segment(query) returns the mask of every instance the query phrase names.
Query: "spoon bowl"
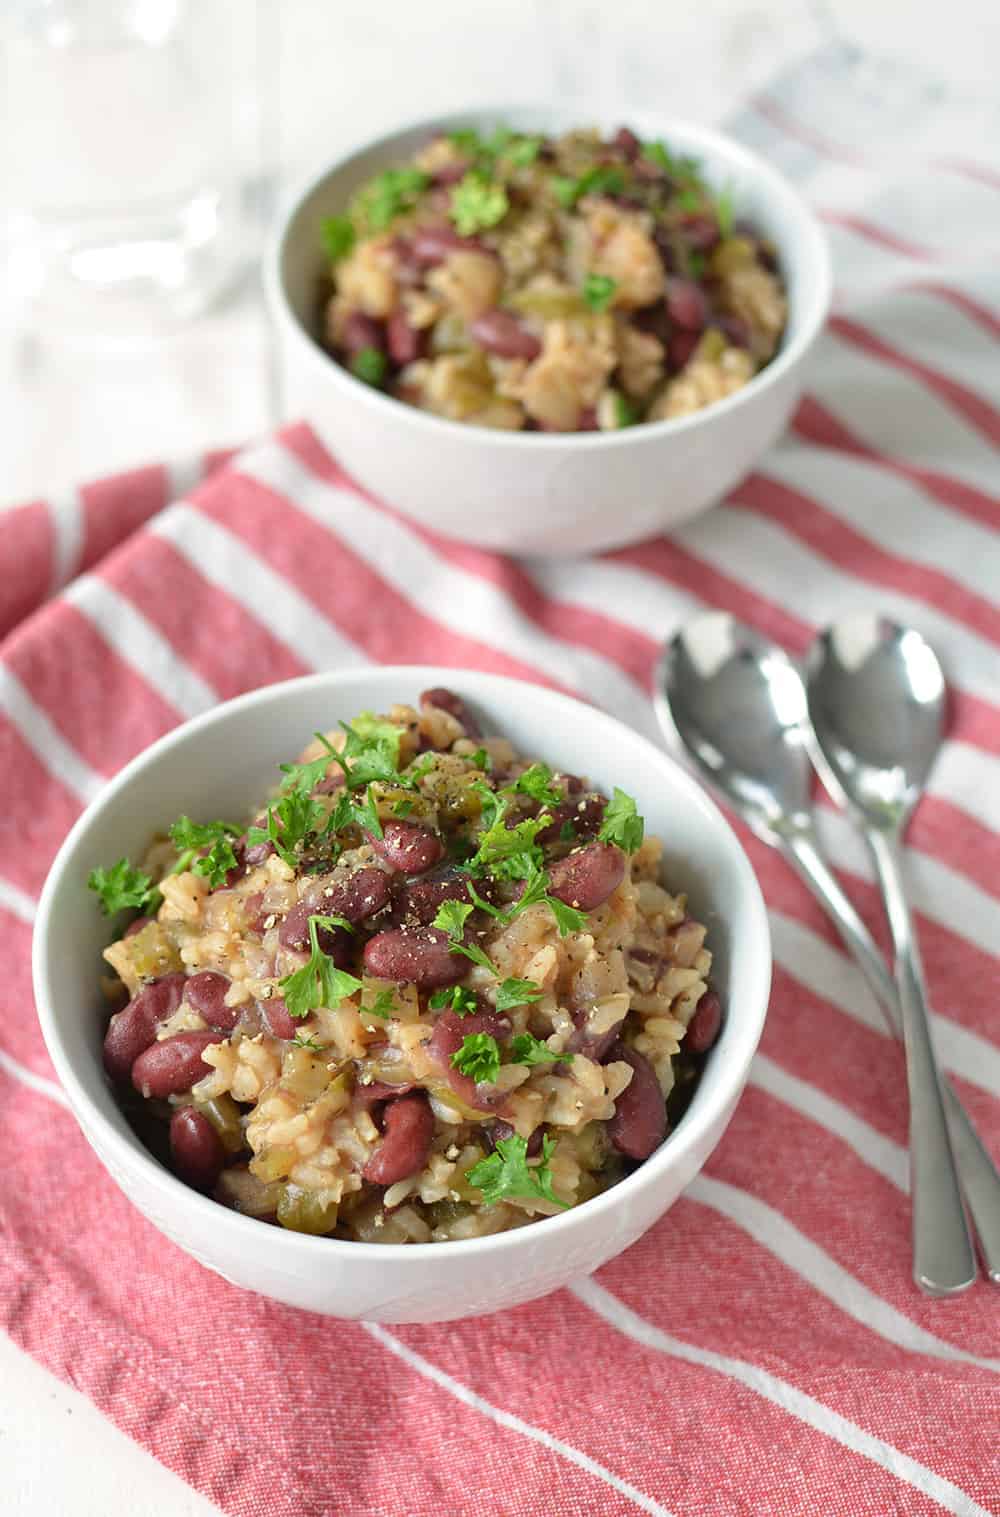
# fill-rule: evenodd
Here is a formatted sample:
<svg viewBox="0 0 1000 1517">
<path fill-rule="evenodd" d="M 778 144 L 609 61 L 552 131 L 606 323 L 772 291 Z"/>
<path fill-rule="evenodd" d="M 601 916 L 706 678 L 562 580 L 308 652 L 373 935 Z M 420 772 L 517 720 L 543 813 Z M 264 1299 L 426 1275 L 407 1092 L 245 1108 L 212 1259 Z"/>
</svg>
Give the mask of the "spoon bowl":
<svg viewBox="0 0 1000 1517">
<path fill-rule="evenodd" d="M 665 646 L 654 681 L 654 699 L 661 724 L 701 772 L 763 840 L 771 843 L 810 828 L 812 772 L 809 754 L 810 729 L 805 688 L 795 664 L 784 650 L 726 613 L 711 612 L 697 616 L 683 626 Z"/>
<path fill-rule="evenodd" d="M 884 831 L 901 832 L 921 793 L 943 741 L 946 709 L 945 677 L 934 651 L 918 632 L 869 613 L 845 618 L 819 635 L 812 646 L 807 667 L 810 714 L 821 751 L 819 759 L 825 781 L 836 797 L 862 815 L 866 823 Z"/>
</svg>

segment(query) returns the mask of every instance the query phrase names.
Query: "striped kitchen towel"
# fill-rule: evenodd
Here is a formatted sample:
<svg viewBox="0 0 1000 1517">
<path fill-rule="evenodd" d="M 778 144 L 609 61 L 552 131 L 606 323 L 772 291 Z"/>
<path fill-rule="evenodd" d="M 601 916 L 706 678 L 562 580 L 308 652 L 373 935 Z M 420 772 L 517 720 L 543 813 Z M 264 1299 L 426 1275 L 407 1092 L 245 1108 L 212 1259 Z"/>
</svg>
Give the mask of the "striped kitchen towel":
<svg viewBox="0 0 1000 1517">
<path fill-rule="evenodd" d="M 604 1514 L 979 1514 L 1000 1512 L 1000 1330 L 996 1295 L 984 1284 L 947 1305 L 924 1300 L 910 1284 L 905 1095 L 900 1053 L 814 903 L 781 860 L 739 829 L 767 896 L 777 961 L 772 1008 L 746 1096 L 706 1170 L 658 1227 L 597 1275 L 540 1302 L 475 1322 L 398 1328 L 328 1322 L 239 1292 L 167 1243 L 121 1196 L 79 1134 L 53 1078 L 31 1008 L 29 949 L 34 904 L 54 851 L 81 808 L 127 758 L 185 718 L 258 684 L 343 664 L 410 660 L 500 670 L 579 692 L 650 733 L 650 674 L 659 641 L 699 607 L 726 608 L 800 652 L 823 621 L 868 604 L 919 626 L 941 652 L 955 689 L 954 730 L 909 834 L 908 866 L 945 1067 L 1000 1158 L 1000 501 L 997 497 L 1000 167 L 985 155 L 999 119 L 899 72 L 837 53 L 812 60 L 746 108 L 735 130 L 798 180 L 831 228 L 839 301 L 791 433 L 720 507 L 668 537 L 582 561 L 515 562 L 439 539 L 359 492 L 303 426 L 212 468 L 151 468 L 8 512 L 0 542 L 0 751 L 9 786 L 1 817 L 0 902 L 6 945 L 0 1042 L 0 1311 L 13 1338 L 233 1517 Z M 866 920 L 885 938 L 869 865 L 849 827 L 827 807 L 822 823 L 834 864 Z"/>
</svg>

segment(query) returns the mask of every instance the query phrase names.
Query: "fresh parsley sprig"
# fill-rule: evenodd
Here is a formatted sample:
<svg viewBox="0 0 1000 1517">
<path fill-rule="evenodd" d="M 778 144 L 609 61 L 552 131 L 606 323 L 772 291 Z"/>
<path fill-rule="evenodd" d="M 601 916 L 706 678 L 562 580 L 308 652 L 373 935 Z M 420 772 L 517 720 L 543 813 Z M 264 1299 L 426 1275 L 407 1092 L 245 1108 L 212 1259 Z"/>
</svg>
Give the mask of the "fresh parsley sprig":
<svg viewBox="0 0 1000 1517">
<path fill-rule="evenodd" d="M 398 216 L 412 209 L 420 195 L 430 182 L 428 174 L 414 168 L 390 168 L 373 177 L 357 194 L 351 204 L 352 216 L 363 224 L 369 232 L 385 231 Z"/>
<path fill-rule="evenodd" d="M 558 1062 L 572 1063 L 573 1055 L 568 1053 L 557 1053 L 550 1049 L 545 1042 L 526 1032 L 514 1036 L 510 1045 L 511 1062 L 534 1066 Z"/>
<path fill-rule="evenodd" d="M 537 800 L 544 805 L 558 805 L 565 799 L 562 789 L 554 783 L 552 770 L 542 762 L 534 762 L 509 786 L 504 787 L 502 794 L 525 794 Z"/>
<path fill-rule="evenodd" d="M 491 959 L 477 944 L 464 942 L 465 922 L 474 908 L 471 904 L 452 900 L 443 902 L 439 907 L 432 923 L 433 927 L 446 933 L 449 939 L 449 952 L 463 956 L 487 970 L 495 977 L 496 969 Z"/>
<path fill-rule="evenodd" d="M 110 917 L 127 908 L 137 908 L 141 913 L 160 901 L 159 889 L 145 872 L 133 866 L 126 857 L 122 857 L 109 868 L 98 867 L 91 871 L 87 880 L 87 887 L 96 893 L 103 913 Z"/>
<path fill-rule="evenodd" d="M 308 963 L 279 982 L 279 987 L 290 1015 L 297 1019 L 303 1019 L 318 1008 L 336 1009 L 342 1000 L 362 989 L 363 981 L 336 967 L 332 958 L 321 949 L 318 942 L 318 929 L 346 927 L 353 932 L 351 925 L 341 916 L 310 915 L 308 925 L 311 953 Z"/>
<path fill-rule="evenodd" d="M 461 1047 L 452 1054 L 450 1062 L 454 1068 L 476 1082 L 495 1083 L 500 1069 L 501 1061 L 499 1045 L 493 1036 L 484 1033 L 465 1035 Z"/>
<path fill-rule="evenodd" d="M 613 166 L 597 165 L 576 178 L 553 176 L 551 183 L 554 194 L 564 209 L 571 210 L 580 199 L 589 194 L 620 193 L 625 189 L 625 178 L 622 170 Z"/>
<path fill-rule="evenodd" d="M 502 1013 L 523 1005 L 533 1004 L 541 998 L 542 990 L 535 982 L 525 979 L 505 978 L 496 990 L 496 1010 Z"/>
<path fill-rule="evenodd" d="M 605 810 L 603 822 L 598 834 L 599 841 L 615 844 L 628 853 L 635 853 L 642 844 L 644 836 L 644 819 L 638 814 L 635 800 L 616 786 Z"/>
<path fill-rule="evenodd" d="M 294 870 L 297 866 L 296 849 L 312 836 L 322 831 L 327 818 L 323 806 L 304 789 L 292 788 L 267 809 L 264 827 L 254 826 L 248 829 L 247 837 L 249 846 L 270 841 L 283 861 Z"/>
<path fill-rule="evenodd" d="M 550 1160 L 556 1144 L 546 1136 L 543 1140 L 539 1163 L 529 1166 L 527 1159 L 527 1140 L 515 1134 L 497 1142 L 495 1151 L 466 1171 L 465 1177 L 469 1184 L 480 1191 L 486 1204 L 492 1204 L 508 1199 L 545 1200 L 563 1209 L 570 1206 L 553 1193 Z"/>
<path fill-rule="evenodd" d="M 368 1014 L 383 1020 L 387 1020 L 399 1010 L 395 997 L 392 991 L 385 989 L 377 991 L 373 999 L 366 1001 L 363 996 L 361 1009 L 362 1015 Z"/>
<path fill-rule="evenodd" d="M 617 281 L 610 277 L 592 272 L 585 277 L 582 293 L 584 301 L 590 310 L 598 314 L 605 312 L 611 304 L 618 287 Z"/>
<path fill-rule="evenodd" d="M 180 855 L 191 854 L 189 866 L 192 872 L 206 878 L 213 889 L 222 885 L 230 871 L 236 867 L 238 862 L 233 846 L 233 839 L 242 831 L 236 825 L 220 821 L 199 824 L 183 814 L 169 829 L 169 837 Z"/>
<path fill-rule="evenodd" d="M 434 1010 L 451 1010 L 461 1017 L 475 1012 L 477 1008 L 476 994 L 460 985 L 434 991 L 428 1000 L 429 1007 Z"/>
<path fill-rule="evenodd" d="M 492 181 L 480 170 L 472 170 L 457 184 L 451 194 L 449 214 L 460 235 L 469 236 L 496 225 L 504 219 L 510 207 L 508 197 L 503 185 Z"/>
<path fill-rule="evenodd" d="M 356 238 L 355 229 L 349 217 L 341 215 L 336 215 L 325 218 L 321 223 L 320 232 L 324 248 L 331 262 L 336 262 L 347 256 L 353 249 Z"/>
</svg>

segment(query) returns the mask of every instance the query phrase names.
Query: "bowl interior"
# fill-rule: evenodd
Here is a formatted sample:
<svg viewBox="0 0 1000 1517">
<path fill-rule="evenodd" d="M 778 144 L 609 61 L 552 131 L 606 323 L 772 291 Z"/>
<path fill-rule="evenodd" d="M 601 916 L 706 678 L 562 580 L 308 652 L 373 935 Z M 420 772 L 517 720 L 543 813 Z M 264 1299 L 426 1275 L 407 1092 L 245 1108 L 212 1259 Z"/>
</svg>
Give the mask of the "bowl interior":
<svg viewBox="0 0 1000 1517">
<path fill-rule="evenodd" d="M 271 297 L 286 305 L 302 335 L 318 349 L 319 291 L 327 269 L 321 234 L 323 218 L 343 211 L 355 191 L 374 174 L 387 167 L 401 165 L 436 133 L 469 126 L 485 132 L 502 123 L 522 132 L 557 131 L 590 124 L 609 134 L 625 121 L 645 138 L 662 138 L 671 148 L 699 158 L 706 181 L 716 190 L 731 186 L 737 216 L 749 219 L 777 245 L 788 296 L 789 318 L 781 349 L 763 374 L 777 371 L 794 360 L 811 341 L 825 317 L 830 291 L 830 268 L 825 239 L 812 214 L 785 179 L 760 158 L 730 139 L 701 126 L 626 110 L 594 111 L 580 107 L 520 107 L 455 112 L 404 127 L 356 150 L 310 180 L 293 199 L 285 221 L 279 226 L 268 263 Z M 500 441 L 543 446 L 554 440 L 547 433 L 499 433 Z M 578 442 L 606 442 L 612 434 L 582 434 Z M 656 424 L 662 428 L 689 424 L 691 417 Z M 346 383 L 358 384 L 346 371 L 338 370 Z"/>
<path fill-rule="evenodd" d="M 685 1118 L 667 1144 L 625 1185 L 654 1172 L 676 1146 L 686 1144 L 738 1093 L 761 1030 L 771 969 L 766 917 L 754 874 L 731 830 L 695 782 L 660 751 L 610 717 L 543 688 L 493 676 L 415 667 L 368 669 L 310 677 L 266 688 L 227 704 L 170 734 L 124 769 L 76 824 L 53 866 L 40 903 L 35 942 L 35 985 L 43 1031 L 60 1078 L 86 1130 L 97 1124 L 122 1163 L 159 1167 L 129 1128 L 103 1075 L 100 1052 L 107 1010 L 99 992 L 100 954 L 110 934 L 85 883 L 90 870 L 124 854 L 139 858 L 152 835 L 183 811 L 198 818 L 246 815 L 278 778 L 277 765 L 298 753 L 313 733 L 367 709 L 386 710 L 393 701 L 414 703 L 420 689 L 447 682 L 483 714 L 485 729 L 507 735 L 519 751 L 591 778 L 599 786 L 619 785 L 638 799 L 648 830 L 666 839 L 665 878 L 674 888 L 687 890 L 692 913 L 707 923 L 714 960 L 713 978 L 729 1011 L 725 1028 Z M 614 1190 L 586 1204 L 589 1209 L 613 1202 Z M 293 1246 L 331 1242 L 282 1235 Z M 448 1245 L 452 1249 L 495 1243 L 495 1239 Z M 223 1212 L 227 1225 L 246 1221 Z M 162 1170 L 163 1183 L 182 1189 Z M 544 1225 L 564 1225 L 571 1213 Z M 351 1252 L 377 1246 L 350 1243 Z M 184 1192 L 194 1204 L 205 1205 L 193 1192 Z"/>
</svg>

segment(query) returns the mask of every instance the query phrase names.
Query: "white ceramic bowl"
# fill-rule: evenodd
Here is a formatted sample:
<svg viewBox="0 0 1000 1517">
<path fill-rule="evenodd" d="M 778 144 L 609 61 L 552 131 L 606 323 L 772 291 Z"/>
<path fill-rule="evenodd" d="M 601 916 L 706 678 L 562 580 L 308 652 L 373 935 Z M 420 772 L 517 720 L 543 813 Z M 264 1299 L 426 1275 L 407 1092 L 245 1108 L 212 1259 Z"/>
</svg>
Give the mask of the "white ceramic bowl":
<svg viewBox="0 0 1000 1517">
<path fill-rule="evenodd" d="M 516 553 L 582 553 L 640 539 L 683 521 L 718 500 L 749 471 L 783 429 L 803 390 L 805 360 L 824 323 L 831 295 L 831 267 L 825 237 L 812 213 L 784 178 L 748 149 L 705 127 L 631 111 L 595 112 L 574 107 L 499 108 L 457 113 L 413 123 L 343 157 L 301 186 L 275 230 L 266 259 L 264 284 L 282 349 L 288 414 L 307 417 L 348 472 L 380 498 L 434 530 L 484 546 Z M 320 282 L 326 271 L 319 226 L 324 217 L 342 210 L 359 184 L 384 167 L 403 162 L 435 133 L 463 126 L 490 127 L 501 121 L 523 131 L 557 131 L 589 123 L 611 132 L 625 121 L 646 138 L 658 138 L 700 160 L 708 183 L 733 186 L 736 208 L 772 239 L 779 250 L 789 301 L 788 325 L 781 351 L 762 373 L 738 393 L 695 415 L 609 433 L 557 434 L 494 431 L 434 417 L 363 384 L 325 353 L 316 340 Z"/>
<path fill-rule="evenodd" d="M 730 828 L 696 783 L 658 749 L 610 717 L 547 689 L 499 677 L 430 667 L 382 667 L 319 675 L 264 688 L 223 705 L 161 739 L 114 778 L 76 824 L 54 862 L 40 901 L 34 944 L 34 985 L 44 1039 L 80 1126 L 114 1180 L 155 1226 L 195 1258 L 233 1283 L 299 1307 L 337 1316 L 397 1322 L 442 1320 L 488 1312 L 539 1296 L 593 1270 L 633 1242 L 669 1207 L 718 1143 L 742 1090 L 764 1019 L 770 980 L 770 947 L 766 914 L 754 874 Z M 649 830 L 667 839 L 667 878 L 690 894 L 693 912 L 708 924 L 716 982 L 728 1014 L 688 1112 L 660 1149 L 628 1179 L 574 1210 L 498 1236 L 441 1244 L 380 1246 L 299 1235 L 235 1214 L 184 1185 L 152 1158 L 131 1130 L 102 1071 L 101 1046 L 106 1014 L 96 982 L 109 930 L 85 884 L 90 869 L 124 854 L 140 857 L 151 833 L 183 811 L 199 816 L 245 814 L 274 782 L 277 764 L 296 752 L 314 730 L 442 684 L 451 686 L 525 754 L 540 756 L 609 788 L 614 782 L 636 796 Z"/>
</svg>

